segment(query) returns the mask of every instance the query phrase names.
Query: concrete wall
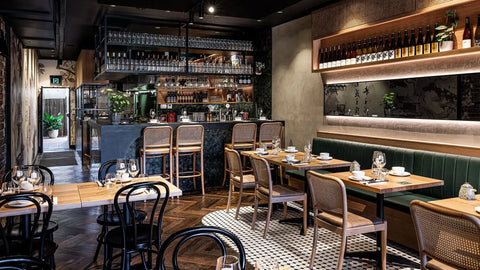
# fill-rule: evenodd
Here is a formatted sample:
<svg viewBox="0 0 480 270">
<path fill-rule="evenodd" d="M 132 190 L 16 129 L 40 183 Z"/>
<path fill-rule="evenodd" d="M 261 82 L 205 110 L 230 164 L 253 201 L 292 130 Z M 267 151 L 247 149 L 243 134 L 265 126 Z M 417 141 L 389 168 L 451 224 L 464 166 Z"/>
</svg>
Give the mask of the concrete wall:
<svg viewBox="0 0 480 270">
<path fill-rule="evenodd" d="M 285 120 L 286 130 L 285 139 L 286 145 L 294 145 L 298 148 L 302 148 L 306 140 L 311 141 L 316 135 L 317 129 L 322 125 L 323 119 L 323 99 L 324 93 L 322 79 L 320 74 L 311 72 L 312 51 L 311 32 L 311 16 L 309 15 L 302 18 L 294 20 L 272 28 L 272 118 Z"/>
</svg>

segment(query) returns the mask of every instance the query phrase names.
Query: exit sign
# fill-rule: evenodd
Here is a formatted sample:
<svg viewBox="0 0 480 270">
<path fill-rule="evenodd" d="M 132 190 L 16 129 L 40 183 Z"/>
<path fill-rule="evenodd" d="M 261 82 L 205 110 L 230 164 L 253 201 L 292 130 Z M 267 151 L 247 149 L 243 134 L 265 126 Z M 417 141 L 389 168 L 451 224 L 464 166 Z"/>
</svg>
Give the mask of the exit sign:
<svg viewBox="0 0 480 270">
<path fill-rule="evenodd" d="M 60 75 L 56 75 L 58 76 L 50 76 L 50 84 L 55 85 L 61 85 L 62 83 L 62 76 Z"/>
</svg>

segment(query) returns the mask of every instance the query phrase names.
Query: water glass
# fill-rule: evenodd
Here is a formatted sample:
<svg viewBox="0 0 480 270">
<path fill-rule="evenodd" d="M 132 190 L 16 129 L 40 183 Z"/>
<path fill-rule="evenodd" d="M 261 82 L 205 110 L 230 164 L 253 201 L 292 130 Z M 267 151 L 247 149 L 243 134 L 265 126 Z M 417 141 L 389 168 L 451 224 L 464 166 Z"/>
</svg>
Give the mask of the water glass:
<svg viewBox="0 0 480 270">
<path fill-rule="evenodd" d="M 127 169 L 126 164 L 124 159 L 117 159 L 116 168 L 116 172 L 119 173 L 125 173 Z"/>
<path fill-rule="evenodd" d="M 380 170 L 379 171 L 379 175 L 378 173 L 379 177 L 376 179 L 379 181 L 388 181 L 389 171 L 389 170 L 384 168 Z"/>
<path fill-rule="evenodd" d="M 217 259 L 216 268 L 216 270 L 240 270 L 240 266 L 239 259 L 235 256 L 229 255 L 225 255 L 227 256 L 222 256 Z"/>
<path fill-rule="evenodd" d="M 107 188 L 108 188 L 116 184 L 117 178 L 116 179 L 116 174 L 112 173 L 107 173 L 105 177 L 105 183 L 104 183 Z"/>
<path fill-rule="evenodd" d="M 130 159 L 129 162 L 128 168 L 130 176 L 133 178 L 135 178 L 139 173 L 139 169 L 138 160 L 136 159 Z"/>
<path fill-rule="evenodd" d="M 279 270 L 279 265 L 277 261 L 273 258 L 269 258 L 261 258 L 256 260 L 255 269 L 256 270 Z"/>
</svg>

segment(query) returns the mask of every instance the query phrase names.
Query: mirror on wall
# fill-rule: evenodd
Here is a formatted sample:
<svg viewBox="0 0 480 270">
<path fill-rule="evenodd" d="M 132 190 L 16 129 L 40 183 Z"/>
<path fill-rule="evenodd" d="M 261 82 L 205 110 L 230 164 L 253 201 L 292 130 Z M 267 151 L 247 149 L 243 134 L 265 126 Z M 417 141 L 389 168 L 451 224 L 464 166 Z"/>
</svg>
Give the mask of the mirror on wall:
<svg viewBox="0 0 480 270">
<path fill-rule="evenodd" d="M 480 73 L 471 74 L 403 79 L 380 81 L 338 84 L 328 84 L 324 86 L 325 94 L 325 115 L 361 116 L 430 119 L 461 120 L 480 121 Z"/>
</svg>

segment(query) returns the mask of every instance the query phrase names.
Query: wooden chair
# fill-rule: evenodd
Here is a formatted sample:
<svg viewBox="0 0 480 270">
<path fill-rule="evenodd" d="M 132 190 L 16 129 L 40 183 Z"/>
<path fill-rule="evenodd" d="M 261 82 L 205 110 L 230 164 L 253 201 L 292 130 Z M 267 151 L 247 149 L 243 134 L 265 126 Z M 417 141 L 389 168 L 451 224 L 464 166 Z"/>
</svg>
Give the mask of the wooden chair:
<svg viewBox="0 0 480 270">
<path fill-rule="evenodd" d="M 268 163 L 265 159 L 258 157 L 251 157 L 255 179 L 256 186 L 255 191 L 255 206 L 252 223 L 252 230 L 254 230 L 259 200 L 263 200 L 268 202 L 268 211 L 263 238 L 266 238 L 267 233 L 272 211 L 272 203 L 283 203 L 284 207 L 284 218 L 286 218 L 287 210 L 287 202 L 299 201 L 303 201 L 303 234 L 306 235 L 307 227 L 307 194 L 302 191 L 286 185 L 272 185 L 271 171 Z"/>
<path fill-rule="evenodd" d="M 33 257 L 23 256 L 11 256 L 7 257 L 4 257 L 0 259 L 0 269 L 18 270 L 29 269 L 49 270 L 52 269 L 47 263 L 39 259 Z"/>
<path fill-rule="evenodd" d="M 225 144 L 225 148 L 236 150 L 255 150 L 255 144 L 257 131 L 257 127 L 256 123 L 243 123 L 239 124 L 235 124 L 232 130 L 232 143 Z M 225 155 L 224 164 L 224 177 L 223 181 L 222 186 L 224 186 L 226 181 L 227 173 L 229 173 L 227 166 L 227 159 Z M 253 170 L 250 168 L 245 168 L 245 163 L 246 159 L 244 156 L 243 160 L 244 172 L 250 172 Z"/>
<path fill-rule="evenodd" d="M 150 158 L 162 158 L 163 164 L 162 176 L 172 182 L 173 180 L 172 173 L 173 175 L 173 162 L 172 145 L 173 129 L 169 126 L 148 126 L 143 131 L 143 146 L 140 150 L 140 155 L 141 163 L 143 164 L 142 169 L 142 173 L 146 175 L 146 160 Z M 169 172 L 167 173 L 166 165 L 167 155 L 169 160 Z"/>
<path fill-rule="evenodd" d="M 282 141 L 283 130 L 283 126 L 281 122 L 268 122 L 261 124 L 260 128 L 258 141 L 256 144 L 257 147 L 259 147 L 261 143 L 265 144 L 268 149 L 272 149 L 274 147 L 273 146 L 272 142 L 273 138 L 277 137 Z M 280 177 L 280 183 L 283 184 L 283 173 L 282 166 L 278 166 L 278 174 Z"/>
<path fill-rule="evenodd" d="M 232 194 L 235 190 L 235 188 L 239 188 L 239 194 L 238 205 L 236 210 L 235 219 L 238 219 L 239 210 L 241 206 L 241 201 L 244 189 L 253 188 L 255 187 L 255 180 L 254 175 L 250 174 L 244 174 L 242 167 L 242 161 L 239 154 L 236 150 L 225 148 L 226 157 L 228 162 L 228 167 L 230 174 L 230 185 L 227 206 L 226 212 L 228 213 L 230 208 Z"/>
<path fill-rule="evenodd" d="M 203 156 L 204 134 L 204 127 L 201 125 L 185 125 L 177 128 L 176 133 L 176 145 L 173 149 L 175 157 L 175 172 L 176 184 L 179 188 L 179 179 L 186 178 L 193 178 L 193 184 L 195 190 L 196 188 L 196 178 L 199 177 L 201 178 L 202 195 L 205 195 L 204 182 L 204 160 Z M 193 160 L 193 167 L 191 171 L 180 171 L 179 161 L 181 156 L 192 156 Z M 200 154 L 200 171 L 196 171 L 196 158 L 197 154 Z"/>
<path fill-rule="evenodd" d="M 386 269 L 387 226 L 387 222 L 375 217 L 365 217 L 348 211 L 347 198 L 345 186 L 341 180 L 335 177 L 320 174 L 313 171 L 307 171 L 307 179 L 310 190 L 314 215 L 314 233 L 312 251 L 310 262 L 310 268 L 313 268 L 318 237 L 318 228 L 319 226 L 341 235 L 341 247 L 336 269 L 342 269 L 343 259 L 346 249 L 348 236 L 373 232 L 382 232 L 382 269 Z"/>
<path fill-rule="evenodd" d="M 439 270 L 458 269 L 476 270 L 480 269 L 480 219 L 474 216 L 455 211 L 448 210 L 438 206 L 416 200 L 410 203 L 410 209 L 417 236 L 421 265 L 421 269 Z"/>
</svg>

